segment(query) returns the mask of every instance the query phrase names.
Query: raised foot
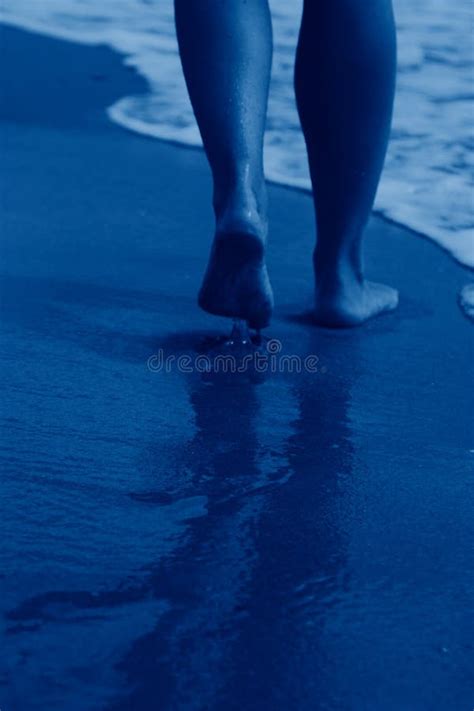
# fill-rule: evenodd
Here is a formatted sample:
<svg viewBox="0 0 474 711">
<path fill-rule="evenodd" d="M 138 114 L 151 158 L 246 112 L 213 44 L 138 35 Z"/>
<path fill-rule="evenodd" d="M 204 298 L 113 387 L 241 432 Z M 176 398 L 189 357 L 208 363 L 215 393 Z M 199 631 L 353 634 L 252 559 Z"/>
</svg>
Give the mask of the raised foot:
<svg viewBox="0 0 474 711">
<path fill-rule="evenodd" d="M 398 291 L 386 285 L 368 281 L 354 281 L 350 285 L 346 284 L 337 288 L 332 288 L 328 290 L 316 289 L 316 302 L 314 316 L 317 323 L 322 326 L 340 328 L 357 326 L 378 315 L 394 310 L 398 304 Z"/>
<path fill-rule="evenodd" d="M 242 319 L 252 328 L 265 328 L 270 320 L 273 308 L 273 295 L 264 259 L 264 241 L 250 234 L 236 233 L 218 234 L 214 241 L 208 265 L 199 294 L 198 301 L 200 307 L 211 314 Z"/>
</svg>

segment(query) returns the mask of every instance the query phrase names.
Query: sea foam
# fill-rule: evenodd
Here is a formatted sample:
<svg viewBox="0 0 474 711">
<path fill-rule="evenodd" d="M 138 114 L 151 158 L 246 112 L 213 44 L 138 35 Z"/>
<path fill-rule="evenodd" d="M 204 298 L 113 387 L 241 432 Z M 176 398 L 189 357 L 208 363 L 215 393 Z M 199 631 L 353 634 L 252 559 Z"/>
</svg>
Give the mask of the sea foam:
<svg viewBox="0 0 474 711">
<path fill-rule="evenodd" d="M 376 202 L 376 211 L 434 240 L 464 264 L 474 268 L 472 121 L 472 33 L 474 5 L 468 0 L 450 4 L 432 0 L 395 0 L 399 51 L 398 86 L 391 142 Z M 190 145 L 202 145 L 181 73 L 174 28 L 172 0 L 107 0 L 99 5 L 93 0 L 3 0 L 0 9 L 0 20 L 19 27 L 64 39 L 89 44 L 106 44 L 124 54 L 126 63 L 136 68 L 149 81 L 150 91 L 147 95 L 124 97 L 108 109 L 110 118 L 125 128 L 158 138 Z M 307 190 L 310 186 L 304 144 L 294 103 L 292 80 L 294 58 L 302 1 L 272 0 L 275 51 L 266 136 L 265 168 L 269 180 Z"/>
</svg>

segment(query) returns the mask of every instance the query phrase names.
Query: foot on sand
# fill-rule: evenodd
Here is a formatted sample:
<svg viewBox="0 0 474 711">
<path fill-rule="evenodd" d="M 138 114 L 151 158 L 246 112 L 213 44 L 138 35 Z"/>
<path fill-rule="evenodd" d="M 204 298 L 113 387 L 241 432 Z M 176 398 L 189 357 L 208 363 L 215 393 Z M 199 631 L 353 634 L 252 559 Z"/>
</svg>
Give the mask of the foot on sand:
<svg viewBox="0 0 474 711">
<path fill-rule="evenodd" d="M 322 326 L 338 328 L 351 327 L 360 325 L 369 319 L 380 314 L 394 310 L 398 304 L 398 292 L 391 287 L 381 284 L 364 280 L 354 275 L 350 278 L 330 280 L 326 279 L 316 286 L 316 301 L 314 315 L 316 322 Z"/>
<path fill-rule="evenodd" d="M 206 273 L 199 293 L 198 302 L 200 307 L 211 314 L 242 319 L 252 328 L 258 329 L 266 327 L 269 323 L 273 308 L 273 295 L 265 263 L 265 252 L 264 239 L 247 232 L 232 231 L 216 233 Z"/>
</svg>

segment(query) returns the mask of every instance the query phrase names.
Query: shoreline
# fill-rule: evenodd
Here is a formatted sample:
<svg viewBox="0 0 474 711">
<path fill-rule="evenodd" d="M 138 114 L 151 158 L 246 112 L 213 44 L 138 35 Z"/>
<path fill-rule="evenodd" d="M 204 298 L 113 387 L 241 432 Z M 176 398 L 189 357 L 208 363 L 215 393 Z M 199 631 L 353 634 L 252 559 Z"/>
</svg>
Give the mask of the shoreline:
<svg viewBox="0 0 474 711">
<path fill-rule="evenodd" d="M 64 31 L 62 34 L 34 24 L 18 24 L 13 20 L 5 20 L 0 22 L 4 27 L 21 32 L 25 32 L 49 38 L 53 40 L 71 42 L 79 46 L 90 47 L 106 47 L 120 57 L 122 63 L 128 70 L 132 68 L 127 62 L 132 55 L 122 52 L 114 46 L 112 40 L 102 40 L 99 33 L 94 39 L 88 39 L 84 36 L 79 37 L 73 32 Z M 105 112 L 109 120 L 114 124 L 129 132 L 152 140 L 156 140 L 192 150 L 203 150 L 202 145 L 180 141 L 176 139 L 158 136 L 130 125 L 122 120 L 119 115 L 113 116 L 121 100 L 127 98 L 128 94 L 124 91 L 121 97 L 105 108 Z M 386 215 L 382 209 L 373 209 L 373 215 L 395 226 L 405 229 L 415 236 L 429 240 L 460 265 L 472 273 L 474 269 L 474 262 L 470 264 L 459 257 L 457 253 L 439 239 L 428 233 L 412 227 L 396 219 Z M 279 180 L 267 178 L 267 184 L 281 187 L 310 195 L 312 191 L 308 187 Z M 139 95 L 152 95 L 152 87 L 146 74 L 132 64 L 135 73 L 146 84 L 146 88 L 139 91 Z"/>
<path fill-rule="evenodd" d="M 377 209 L 372 209 L 372 216 L 387 224 L 405 231 L 415 237 L 426 240 L 437 248 L 450 259 L 469 273 L 474 273 L 474 267 L 461 261 L 458 257 L 447 248 L 430 236 L 387 216 Z M 196 145 L 183 143 L 177 140 L 162 138 L 145 134 L 123 125 L 109 119 L 114 125 L 118 125 L 121 129 L 134 135 L 138 135 L 147 140 L 156 141 L 171 145 L 176 147 L 182 149 L 204 153 L 203 147 Z M 266 178 L 265 181 L 267 185 L 296 192 L 308 196 L 312 196 L 312 190 L 301 186 L 289 184 Z M 107 114 L 110 109 L 106 109 Z"/>
</svg>

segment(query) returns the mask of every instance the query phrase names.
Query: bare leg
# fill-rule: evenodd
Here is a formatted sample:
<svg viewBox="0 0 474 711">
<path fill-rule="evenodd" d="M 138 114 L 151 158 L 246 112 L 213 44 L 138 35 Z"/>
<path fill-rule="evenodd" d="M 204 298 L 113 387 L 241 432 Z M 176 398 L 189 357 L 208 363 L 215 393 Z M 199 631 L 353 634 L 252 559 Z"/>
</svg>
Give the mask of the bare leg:
<svg viewBox="0 0 474 711">
<path fill-rule="evenodd" d="M 316 284 L 315 317 L 320 324 L 331 326 L 355 326 L 376 314 L 396 308 L 398 293 L 390 287 L 366 281 L 363 276 L 361 244 L 364 229 L 369 218 L 384 161 L 390 128 L 396 69 L 396 44 L 391 0 L 305 0 L 295 71 L 295 86 L 298 108 L 306 141 L 315 201 L 317 225 L 317 241 L 314 257 Z"/>
<path fill-rule="evenodd" d="M 208 267 L 199 296 L 200 306 L 211 313 L 245 319 L 254 327 L 266 327 L 271 315 L 273 299 L 264 259 L 265 244 L 267 235 L 266 197 L 263 167 L 263 142 L 271 64 L 272 46 L 271 20 L 267 0 L 175 0 L 176 25 L 181 58 L 188 89 L 212 171 L 214 184 L 213 201 L 216 219 L 216 232 Z"/>
</svg>

